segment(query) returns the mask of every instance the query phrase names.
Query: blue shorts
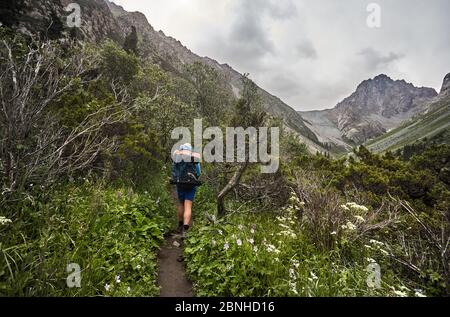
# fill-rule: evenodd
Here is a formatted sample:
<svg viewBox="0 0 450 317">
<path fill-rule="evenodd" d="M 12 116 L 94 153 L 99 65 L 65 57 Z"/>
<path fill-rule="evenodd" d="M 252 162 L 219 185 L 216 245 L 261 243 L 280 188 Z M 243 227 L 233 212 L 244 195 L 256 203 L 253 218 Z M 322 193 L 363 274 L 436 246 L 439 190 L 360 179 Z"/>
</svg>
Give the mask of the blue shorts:
<svg viewBox="0 0 450 317">
<path fill-rule="evenodd" d="M 179 201 L 183 204 L 186 200 L 191 201 L 193 202 L 197 189 L 198 188 L 194 187 L 191 189 L 182 189 L 178 187 L 177 188 L 177 192 Z"/>
</svg>

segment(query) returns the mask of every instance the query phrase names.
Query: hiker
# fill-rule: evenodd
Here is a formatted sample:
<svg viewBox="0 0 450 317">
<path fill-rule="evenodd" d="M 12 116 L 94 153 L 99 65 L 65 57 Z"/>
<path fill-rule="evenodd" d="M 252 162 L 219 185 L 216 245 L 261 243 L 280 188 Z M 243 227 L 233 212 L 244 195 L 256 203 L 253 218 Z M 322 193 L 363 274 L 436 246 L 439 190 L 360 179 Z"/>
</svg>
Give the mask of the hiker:
<svg viewBox="0 0 450 317">
<path fill-rule="evenodd" d="M 178 150 L 174 152 L 172 157 L 173 161 L 172 176 L 171 184 L 176 185 L 178 200 L 178 227 L 176 232 L 182 234 L 182 238 L 184 238 L 191 225 L 192 215 L 192 207 L 197 188 L 201 183 L 198 179 L 201 173 L 200 160 L 200 154 L 194 152 L 190 144 L 183 144 Z"/>
</svg>

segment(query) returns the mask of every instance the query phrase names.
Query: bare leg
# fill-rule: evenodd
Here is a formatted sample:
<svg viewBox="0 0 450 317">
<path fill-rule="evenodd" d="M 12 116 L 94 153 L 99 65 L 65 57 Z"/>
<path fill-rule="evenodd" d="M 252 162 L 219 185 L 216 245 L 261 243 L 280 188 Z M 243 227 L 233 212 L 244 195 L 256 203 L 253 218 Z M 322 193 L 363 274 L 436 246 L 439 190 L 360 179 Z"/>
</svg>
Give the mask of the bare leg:
<svg viewBox="0 0 450 317">
<path fill-rule="evenodd" d="M 186 200 L 184 206 L 184 225 L 191 225 L 191 224 L 192 206 L 193 202 L 188 200 Z"/>
<path fill-rule="evenodd" d="M 178 209 L 178 220 L 179 222 L 183 222 L 184 220 L 184 205 L 183 203 L 179 203 L 177 207 Z"/>
</svg>

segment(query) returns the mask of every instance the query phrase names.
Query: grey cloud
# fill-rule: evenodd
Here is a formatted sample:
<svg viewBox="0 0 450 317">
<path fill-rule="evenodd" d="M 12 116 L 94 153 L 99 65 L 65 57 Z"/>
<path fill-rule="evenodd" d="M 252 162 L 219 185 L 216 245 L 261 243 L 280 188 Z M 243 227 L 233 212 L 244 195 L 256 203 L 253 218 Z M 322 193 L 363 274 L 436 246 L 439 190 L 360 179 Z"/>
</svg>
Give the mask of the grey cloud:
<svg viewBox="0 0 450 317">
<path fill-rule="evenodd" d="M 318 56 L 318 55 L 317 51 L 312 42 L 308 41 L 304 41 L 302 42 L 296 46 L 297 53 L 300 58 L 312 59 L 316 59 Z"/>
<path fill-rule="evenodd" d="M 390 64 L 404 57 L 404 55 L 391 52 L 387 55 L 384 55 L 380 52 L 374 49 L 369 47 L 362 50 L 356 55 L 362 56 L 365 62 L 368 69 L 373 70 L 377 69 L 381 67 L 386 67 Z"/>
<path fill-rule="evenodd" d="M 249 72 L 256 82 L 272 94 L 281 98 L 290 105 L 299 109 L 330 108 L 354 91 L 359 83 L 383 72 L 393 78 L 404 79 L 416 85 L 439 89 L 444 75 L 450 71 L 450 38 L 448 34 L 450 23 L 448 16 L 450 0 L 377 0 L 382 10 L 382 27 L 378 29 L 367 28 L 367 1 L 355 0 L 338 1 L 334 0 L 231 0 L 221 1 L 199 0 L 122 0 L 123 6 L 131 11 L 143 11 L 155 27 L 176 38 L 194 52 L 202 56 L 207 56 L 230 65 L 241 73 Z"/>
<path fill-rule="evenodd" d="M 280 92 L 280 97 L 295 95 L 301 92 L 302 87 L 297 79 L 296 79 L 294 74 L 280 73 L 272 76 L 270 80 L 270 84 L 271 88 Z"/>
<path fill-rule="evenodd" d="M 269 10 L 269 14 L 274 18 L 281 19 L 287 19 L 295 17 L 297 14 L 297 8 L 295 4 L 292 0 L 287 0 L 281 1 L 277 0 L 273 0 L 271 1 L 267 1 L 267 10 Z"/>
<path fill-rule="evenodd" d="M 228 36 L 229 45 L 240 45 L 233 50 L 239 55 L 239 51 L 246 58 L 258 59 L 268 54 L 275 54 L 275 47 L 273 42 L 268 34 L 268 29 L 271 24 L 266 24 L 267 20 L 265 18 L 269 17 L 273 19 L 288 19 L 294 17 L 297 13 L 295 4 L 292 0 L 284 1 L 280 6 L 280 1 L 272 0 L 263 0 L 255 1 L 239 1 L 234 11 L 236 14 L 234 18 L 231 22 L 231 30 Z"/>
<path fill-rule="evenodd" d="M 256 15 L 252 15 L 250 12 L 246 12 L 237 18 L 233 25 L 229 38 L 229 45 L 240 45 L 251 54 L 255 56 L 260 56 L 270 52 L 274 53 L 274 45 L 266 36 L 260 17 Z"/>
</svg>

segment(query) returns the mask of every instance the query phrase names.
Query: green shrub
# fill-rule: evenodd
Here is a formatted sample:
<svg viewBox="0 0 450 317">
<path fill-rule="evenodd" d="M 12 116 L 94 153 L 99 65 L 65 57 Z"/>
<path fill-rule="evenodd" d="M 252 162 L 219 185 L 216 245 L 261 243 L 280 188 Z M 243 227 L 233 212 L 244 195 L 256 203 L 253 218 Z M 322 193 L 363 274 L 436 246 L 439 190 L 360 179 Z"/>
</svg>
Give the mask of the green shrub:
<svg viewBox="0 0 450 317">
<path fill-rule="evenodd" d="M 135 193 L 132 189 L 122 188 L 104 188 L 87 182 L 79 186 L 68 186 L 54 192 L 48 202 L 30 203 L 26 210 L 20 211 L 20 216 L 13 216 L 10 223 L 0 229 L 2 240 L 0 247 L 1 256 L 0 265 L 0 295 L 31 296 L 154 296 L 160 294 L 156 284 L 156 274 L 157 270 L 156 251 L 163 240 L 163 235 L 169 228 L 172 222 L 171 201 L 169 195 L 165 192 L 159 191 L 159 195 L 144 193 Z M 69 263 L 78 263 L 81 268 L 81 288 L 68 288 L 66 284 L 67 273 L 66 268 Z"/>
</svg>

